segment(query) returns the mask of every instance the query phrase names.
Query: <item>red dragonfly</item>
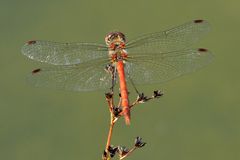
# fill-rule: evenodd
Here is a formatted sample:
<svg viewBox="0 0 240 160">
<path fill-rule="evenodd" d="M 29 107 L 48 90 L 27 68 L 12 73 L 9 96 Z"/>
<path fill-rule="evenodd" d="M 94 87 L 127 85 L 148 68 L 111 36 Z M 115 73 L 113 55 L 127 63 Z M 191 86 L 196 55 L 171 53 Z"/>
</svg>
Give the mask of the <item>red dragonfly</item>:
<svg viewBox="0 0 240 160">
<path fill-rule="evenodd" d="M 108 88 L 112 87 L 112 82 L 114 78 L 114 83 L 119 83 L 122 102 L 123 113 L 126 123 L 130 124 L 130 115 L 128 95 L 127 85 L 126 81 L 130 80 L 137 84 L 144 84 L 159 83 L 167 81 L 187 73 L 189 73 L 201 68 L 211 62 L 213 56 L 207 49 L 201 48 L 190 48 L 191 45 L 195 43 L 204 35 L 209 31 L 209 25 L 207 21 L 203 20 L 194 20 L 165 31 L 148 34 L 127 42 L 124 34 L 120 32 L 110 32 L 105 38 L 106 45 L 93 43 L 61 43 L 37 40 L 28 41 L 22 48 L 22 53 L 31 59 L 42 62 L 52 64 L 52 66 L 33 70 L 31 75 L 28 77 L 28 81 L 35 86 L 44 86 L 69 90 L 80 91 L 87 91 Z"/>
</svg>

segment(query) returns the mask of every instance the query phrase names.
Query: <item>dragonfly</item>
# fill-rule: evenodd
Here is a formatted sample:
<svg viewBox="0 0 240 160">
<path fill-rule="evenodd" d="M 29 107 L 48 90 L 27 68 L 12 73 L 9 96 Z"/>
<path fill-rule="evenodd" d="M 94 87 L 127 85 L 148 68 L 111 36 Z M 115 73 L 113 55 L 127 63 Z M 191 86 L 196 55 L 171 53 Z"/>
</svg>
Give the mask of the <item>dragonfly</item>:
<svg viewBox="0 0 240 160">
<path fill-rule="evenodd" d="M 162 83 L 183 75 L 197 70 L 205 66 L 211 62 L 213 58 L 213 54 L 208 49 L 202 48 L 193 48 L 192 45 L 200 40 L 210 30 L 209 23 L 205 20 L 194 20 L 164 31 L 144 35 L 132 40 L 127 41 L 125 35 L 121 32 L 112 32 L 106 35 L 105 40 L 106 44 L 88 43 L 63 43 L 38 40 L 32 40 L 27 42 L 22 48 L 22 53 L 29 58 L 41 62 L 51 64 L 50 66 L 34 69 L 28 77 L 28 82 L 33 85 L 39 87 L 41 86 L 76 91 L 89 91 L 110 88 L 115 84 L 119 84 L 121 99 L 121 104 L 126 124 L 130 124 L 130 110 L 129 103 L 127 82 L 131 81 L 135 84 L 143 84 Z"/>
</svg>

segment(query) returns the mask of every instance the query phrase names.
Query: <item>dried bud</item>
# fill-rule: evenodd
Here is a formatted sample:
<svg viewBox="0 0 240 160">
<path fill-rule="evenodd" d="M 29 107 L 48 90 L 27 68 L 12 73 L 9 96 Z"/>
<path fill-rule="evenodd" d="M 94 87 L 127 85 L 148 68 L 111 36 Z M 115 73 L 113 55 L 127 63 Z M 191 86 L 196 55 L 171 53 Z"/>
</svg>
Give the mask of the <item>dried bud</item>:
<svg viewBox="0 0 240 160">
<path fill-rule="evenodd" d="M 121 112 L 122 112 L 122 107 L 121 106 L 117 107 L 114 106 L 113 109 L 113 113 L 115 117 L 119 117 Z"/>
<path fill-rule="evenodd" d="M 146 142 L 143 142 L 141 137 L 136 137 L 135 142 L 135 147 L 141 148 L 142 147 L 146 145 Z"/>
<path fill-rule="evenodd" d="M 104 149 L 103 155 L 102 153 L 102 158 L 103 160 L 107 160 L 107 153 Z"/>
<path fill-rule="evenodd" d="M 154 91 L 153 96 L 153 98 L 158 98 L 162 96 L 163 94 L 164 93 L 159 90 L 155 90 L 157 91 Z"/>
<path fill-rule="evenodd" d="M 113 97 L 113 93 L 109 92 L 107 93 L 105 93 L 105 97 L 108 99 L 111 99 Z"/>
<path fill-rule="evenodd" d="M 110 155 L 110 157 L 114 157 L 118 149 L 118 147 L 109 146 L 108 149 L 108 151 Z"/>
<path fill-rule="evenodd" d="M 148 97 L 143 94 L 145 93 L 142 93 L 138 95 L 137 100 L 139 103 L 143 103 L 149 100 L 149 98 Z"/>
<path fill-rule="evenodd" d="M 120 157 L 122 157 L 128 153 L 129 151 L 129 149 L 124 146 L 118 146 L 118 150 L 117 150 L 119 154 Z"/>
</svg>

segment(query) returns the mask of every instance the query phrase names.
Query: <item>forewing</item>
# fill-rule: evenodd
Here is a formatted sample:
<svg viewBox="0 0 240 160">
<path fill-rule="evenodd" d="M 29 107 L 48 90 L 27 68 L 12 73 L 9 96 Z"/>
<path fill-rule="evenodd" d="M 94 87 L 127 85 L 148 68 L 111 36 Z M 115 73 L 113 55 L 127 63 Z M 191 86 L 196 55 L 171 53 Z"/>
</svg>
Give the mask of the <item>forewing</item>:
<svg viewBox="0 0 240 160">
<path fill-rule="evenodd" d="M 157 52 L 161 53 L 168 52 L 185 49 L 186 48 L 197 42 L 200 38 L 208 32 L 210 28 L 208 22 L 204 20 L 194 20 L 166 31 L 155 33 L 149 34 L 138 38 L 127 43 L 126 47 L 128 50 L 130 55 L 136 55 Z"/>
<path fill-rule="evenodd" d="M 128 62 L 126 62 L 126 69 L 128 76 L 132 79 L 134 83 L 139 84 L 161 83 L 175 78 L 182 75 L 192 72 L 198 69 L 203 67 L 211 62 L 213 58 L 213 56 L 210 52 L 202 48 L 197 49 L 188 49 L 177 51 L 162 54 L 160 53 L 150 53 L 147 55 L 141 55 L 133 57 L 128 59 Z"/>
<path fill-rule="evenodd" d="M 25 44 L 22 48 L 22 53 L 31 59 L 56 65 L 62 65 L 77 64 L 85 62 L 90 60 L 99 58 L 103 57 L 107 57 L 107 49 L 105 45 L 90 43 L 64 43 L 52 42 L 48 41 L 34 40 L 35 41 L 30 41 Z"/>
<path fill-rule="evenodd" d="M 31 74 L 28 77 L 28 82 L 33 85 L 37 87 L 46 87 L 75 91 L 89 91 L 93 90 L 106 89 L 111 87 L 111 75 L 104 70 L 108 62 L 104 59 L 98 59 L 87 63 L 83 63 L 74 65 L 50 66 L 52 67 L 41 68 L 33 70 Z"/>
</svg>

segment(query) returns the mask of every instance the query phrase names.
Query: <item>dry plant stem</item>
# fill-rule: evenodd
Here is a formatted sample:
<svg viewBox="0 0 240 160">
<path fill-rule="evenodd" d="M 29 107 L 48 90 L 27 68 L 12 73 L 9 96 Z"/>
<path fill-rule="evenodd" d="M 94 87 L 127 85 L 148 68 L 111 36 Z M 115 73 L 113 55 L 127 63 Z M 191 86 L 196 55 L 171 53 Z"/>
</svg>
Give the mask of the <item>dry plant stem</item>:
<svg viewBox="0 0 240 160">
<path fill-rule="evenodd" d="M 125 156 L 120 157 L 120 160 L 121 160 L 127 157 L 134 151 L 138 148 L 134 146 L 133 148 L 128 151 L 129 152 L 124 155 Z"/>
<path fill-rule="evenodd" d="M 108 135 L 106 146 L 105 151 L 108 152 L 108 149 L 111 144 L 111 139 L 113 131 L 113 129 L 114 125 L 118 118 L 115 117 L 113 113 L 114 104 L 113 97 L 113 89 L 112 92 L 112 96 L 111 98 L 107 98 L 108 105 L 110 113 L 111 118 L 110 123 L 110 125 Z M 119 102 L 118 106 L 120 106 L 121 102 L 121 97 L 119 98 Z"/>
<path fill-rule="evenodd" d="M 118 104 L 118 107 L 122 106 L 121 105 L 122 100 L 120 96 Z"/>
<path fill-rule="evenodd" d="M 112 113 L 113 105 L 113 97 L 111 98 L 106 98 L 108 105 L 110 113 Z M 113 96 L 113 95 L 112 94 L 112 96 Z"/>
<path fill-rule="evenodd" d="M 108 135 L 105 150 L 103 160 L 111 160 L 111 159 L 115 154 L 116 151 L 114 151 L 114 153 L 113 154 L 111 150 L 110 152 L 111 144 L 111 140 L 113 132 L 113 129 L 115 124 L 119 117 L 124 116 L 120 113 L 116 117 L 115 113 L 116 114 L 113 95 L 113 89 L 111 93 L 106 93 L 106 100 L 108 104 L 110 115 L 110 122 Z M 138 104 L 147 102 L 148 101 L 159 97 L 163 95 L 160 92 L 156 91 L 154 91 L 154 95 L 151 97 L 144 96 L 144 94 L 139 94 L 139 95 L 135 101 L 129 106 L 130 108 L 131 109 Z M 119 154 L 121 160 L 127 157 L 134 151 L 138 148 L 143 147 L 145 144 L 146 143 L 138 142 L 143 144 L 137 144 L 125 154 Z M 117 108 L 121 108 L 121 96 L 120 96 Z M 141 142 L 141 137 L 140 140 Z"/>
<path fill-rule="evenodd" d="M 111 121 L 109 129 L 107 141 L 105 150 L 108 151 L 108 149 L 111 143 L 111 139 L 113 131 L 113 128 L 115 123 L 113 114 L 111 112 Z"/>
<path fill-rule="evenodd" d="M 113 93 L 111 98 L 107 98 L 108 105 L 110 113 L 111 118 L 110 123 L 110 125 L 108 135 L 106 146 L 105 150 L 108 154 L 108 149 L 111 143 L 111 140 L 113 129 L 115 122 L 115 118 L 113 112 L 113 105 L 114 107 L 113 100 Z"/>
<path fill-rule="evenodd" d="M 138 100 L 135 100 L 129 107 L 131 108 L 140 103 Z M 148 101 L 154 99 L 154 97 L 149 97 L 151 98 L 147 98 Z"/>
<path fill-rule="evenodd" d="M 129 107 L 131 108 L 139 103 L 137 100 L 133 102 Z"/>
</svg>

